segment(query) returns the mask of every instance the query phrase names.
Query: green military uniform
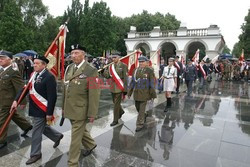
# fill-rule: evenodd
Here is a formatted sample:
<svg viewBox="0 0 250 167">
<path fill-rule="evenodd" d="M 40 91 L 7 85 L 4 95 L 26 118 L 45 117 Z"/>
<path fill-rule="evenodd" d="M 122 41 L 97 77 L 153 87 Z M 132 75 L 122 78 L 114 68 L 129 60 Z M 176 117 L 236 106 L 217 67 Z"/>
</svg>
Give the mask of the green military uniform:
<svg viewBox="0 0 250 167">
<path fill-rule="evenodd" d="M 118 122 L 118 120 L 124 113 L 124 109 L 123 111 L 121 104 L 123 92 L 127 92 L 127 74 L 128 70 L 127 65 L 119 61 L 117 64 L 114 64 L 115 70 L 120 78 L 123 82 L 124 88 L 124 90 L 119 89 L 119 88 L 116 84 L 110 73 L 109 68 L 109 67 L 104 70 L 103 76 L 108 79 L 108 83 L 110 86 L 110 90 L 111 92 L 114 105 L 113 116 L 113 122 Z"/>
<path fill-rule="evenodd" d="M 12 69 L 11 65 L 4 71 L 0 72 L 0 121 L 0 126 L 1 128 L 9 115 L 9 112 L 12 104 L 15 98 L 17 93 L 21 90 L 24 85 L 24 83 L 21 77 L 19 72 Z M 22 116 L 15 112 L 15 113 L 12 118 L 12 119 L 22 130 L 26 130 L 33 126 Z M 6 141 L 8 126 L 7 126 L 2 135 L 0 138 L 0 143 L 2 143 L 6 142 Z M 25 99 L 21 104 L 26 104 L 26 103 Z"/>
<path fill-rule="evenodd" d="M 152 70 L 148 67 L 142 68 L 140 67 L 135 69 L 133 74 L 133 78 L 131 82 L 129 87 L 128 96 L 131 96 L 133 92 L 134 93 L 133 95 L 135 102 L 135 106 L 138 112 L 138 115 L 136 125 L 137 129 L 141 129 L 144 125 L 145 119 L 145 112 L 148 99 L 149 100 L 156 98 L 156 93 L 154 87 L 154 74 Z"/>
<path fill-rule="evenodd" d="M 78 159 L 79 161 L 81 142 L 86 150 L 92 149 L 95 145 L 96 146 L 95 142 L 88 132 L 86 128 L 87 119 L 91 117 L 95 117 L 98 111 L 100 94 L 100 90 L 98 86 L 98 74 L 97 70 L 85 61 L 81 66 L 81 67 L 74 72 L 75 64 L 69 65 L 65 73 L 65 78 L 63 103 L 64 117 L 69 119 L 72 125 L 71 138 L 71 142 L 69 152 L 69 159 L 68 163 L 70 167 L 74 166 L 78 166 Z"/>
<path fill-rule="evenodd" d="M 225 62 L 224 65 L 224 72 L 225 80 L 230 80 L 231 79 L 230 75 L 231 69 L 230 70 L 231 67 L 229 63 L 227 62 Z"/>
</svg>

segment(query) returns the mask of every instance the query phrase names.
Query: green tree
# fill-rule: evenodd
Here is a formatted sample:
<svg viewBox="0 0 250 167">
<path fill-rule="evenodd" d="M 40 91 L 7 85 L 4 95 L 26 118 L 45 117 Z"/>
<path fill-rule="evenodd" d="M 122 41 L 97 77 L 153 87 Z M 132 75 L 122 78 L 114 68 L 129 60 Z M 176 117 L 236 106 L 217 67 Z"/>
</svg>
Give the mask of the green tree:
<svg viewBox="0 0 250 167">
<path fill-rule="evenodd" d="M 65 11 L 63 18 L 64 22 L 65 21 L 69 18 L 70 18 L 68 26 L 69 31 L 67 36 L 66 45 L 66 50 L 68 50 L 70 46 L 70 45 L 78 43 L 80 43 L 80 38 L 82 34 L 81 33 L 81 23 L 83 15 L 83 6 L 79 0 L 72 0 L 72 4 L 70 9 L 70 7 L 68 7 L 67 11 Z"/>
<path fill-rule="evenodd" d="M 102 1 L 100 2 L 95 2 L 92 7 L 85 22 L 84 28 L 86 33 L 81 39 L 82 43 L 87 47 L 88 52 L 94 56 L 101 56 L 103 52 L 103 50 L 107 50 L 114 49 L 116 36 L 113 30 L 113 24 L 111 16 L 111 12 L 106 3 Z"/>
<path fill-rule="evenodd" d="M 29 45 L 29 32 L 26 28 L 23 22 L 23 19 L 20 6 L 17 4 L 15 0 L 9 0 L 8 3 L 2 4 L 4 7 L 2 8 L 2 12 L 0 12 L 0 44 L 1 48 L 0 49 L 8 50 L 14 53 L 16 53 L 25 50 Z"/>
<path fill-rule="evenodd" d="M 225 54 L 230 54 L 231 52 L 231 51 L 228 47 L 226 44 L 222 52 L 223 54 L 227 53 Z"/>
</svg>

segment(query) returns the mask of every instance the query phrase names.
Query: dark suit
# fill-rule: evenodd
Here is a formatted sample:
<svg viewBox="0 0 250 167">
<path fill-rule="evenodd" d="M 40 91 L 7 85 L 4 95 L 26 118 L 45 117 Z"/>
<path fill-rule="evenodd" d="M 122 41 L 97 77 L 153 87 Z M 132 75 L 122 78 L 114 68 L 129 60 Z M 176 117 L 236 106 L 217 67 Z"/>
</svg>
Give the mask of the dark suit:
<svg viewBox="0 0 250 167">
<path fill-rule="evenodd" d="M 16 95 L 24 85 L 24 83 L 21 77 L 19 72 L 12 69 L 11 65 L 9 68 L 2 72 L 0 72 L 0 127 L 2 127 L 2 126 L 6 120 L 9 114 L 9 111 L 14 100 Z M 16 112 L 15 113 L 12 118 L 13 121 L 23 130 L 25 130 L 31 127 L 31 124 L 23 117 Z M 2 137 L 0 139 L 0 143 L 4 143 L 6 140 L 8 127 L 6 127 L 6 129 L 3 133 Z M 26 100 L 25 102 L 24 100 L 22 104 L 26 104 Z"/>
<path fill-rule="evenodd" d="M 41 150 L 42 134 L 43 134 L 53 141 L 55 142 L 59 140 L 62 135 L 62 134 L 50 127 L 47 123 L 46 119 L 46 115 L 48 115 L 52 116 L 53 114 L 56 101 L 57 97 L 57 86 L 55 78 L 46 68 L 45 71 L 41 71 L 41 74 L 35 79 L 34 80 L 34 87 L 37 93 L 47 100 L 47 104 L 46 111 L 43 111 L 40 106 L 36 103 L 34 101 L 31 97 L 31 90 L 29 91 L 30 92 L 29 97 L 29 115 L 33 117 L 33 121 L 34 123 L 32 137 L 31 152 L 30 157 L 41 154 Z M 32 75 L 36 75 L 35 71 Z M 26 95 L 28 92 L 28 91 L 27 90 Z"/>
<path fill-rule="evenodd" d="M 177 83 L 176 92 L 179 92 L 180 80 L 180 78 L 183 72 L 183 66 L 181 62 L 177 61 L 176 63 L 178 64 L 180 68 L 179 69 L 175 66 L 177 65 L 174 66 L 177 68 Z"/>
</svg>

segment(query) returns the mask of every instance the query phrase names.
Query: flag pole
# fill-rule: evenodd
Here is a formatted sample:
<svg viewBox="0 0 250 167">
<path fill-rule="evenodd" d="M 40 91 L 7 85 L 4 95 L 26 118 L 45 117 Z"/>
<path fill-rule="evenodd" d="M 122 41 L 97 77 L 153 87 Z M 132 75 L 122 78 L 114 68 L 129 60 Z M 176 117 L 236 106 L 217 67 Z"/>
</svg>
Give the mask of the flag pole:
<svg viewBox="0 0 250 167">
<path fill-rule="evenodd" d="M 120 60 L 124 59 L 138 52 L 137 50 L 119 59 Z M 101 69 L 98 70 L 98 72 L 99 72 L 113 64 L 115 63 L 113 62 L 110 63 L 106 65 Z"/>
<path fill-rule="evenodd" d="M 9 109 L 11 110 L 9 111 L 10 113 L 3 125 L 1 129 L 0 130 L 0 137 L 2 136 L 3 132 L 6 128 L 10 122 L 13 116 L 16 111 L 17 110 L 13 110 Z M 28 91 L 29 85 L 31 83 L 31 79 L 32 81 L 34 74 L 30 79 L 28 83 L 24 88 L 20 96 L 17 101 L 17 106 L 21 103 L 24 98 L 27 91 Z"/>
<path fill-rule="evenodd" d="M 64 22 L 64 27 L 60 29 L 60 30 L 53 42 L 52 42 L 50 46 L 47 50 L 44 56 L 46 57 L 49 53 L 49 52 L 59 37 L 61 33 L 64 29 L 64 28 L 67 24 L 69 22 L 70 18 L 69 17 L 65 23 Z"/>
</svg>

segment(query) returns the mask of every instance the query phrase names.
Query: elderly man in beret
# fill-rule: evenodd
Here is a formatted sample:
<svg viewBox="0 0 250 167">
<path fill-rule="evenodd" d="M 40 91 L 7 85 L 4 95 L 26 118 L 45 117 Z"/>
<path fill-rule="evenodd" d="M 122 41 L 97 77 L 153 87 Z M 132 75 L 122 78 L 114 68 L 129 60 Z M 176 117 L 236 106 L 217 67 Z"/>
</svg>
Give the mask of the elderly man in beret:
<svg viewBox="0 0 250 167">
<path fill-rule="evenodd" d="M 86 48 L 78 44 L 76 44 L 71 46 L 70 50 L 71 58 L 73 63 L 68 66 L 65 71 L 64 91 L 63 96 L 63 111 L 64 117 L 69 119 L 71 123 L 72 127 L 71 134 L 71 140 L 69 152 L 68 167 L 77 167 L 80 155 L 81 147 L 82 146 L 84 147 L 83 156 L 87 156 L 90 155 L 97 145 L 86 128 L 86 125 L 88 122 L 93 123 L 94 120 L 98 111 L 100 94 L 100 89 L 98 86 L 98 73 L 97 69 L 89 64 L 85 59 L 86 52 Z"/>
<path fill-rule="evenodd" d="M 24 85 L 24 83 L 21 77 L 19 72 L 13 69 L 11 64 L 12 54 L 11 52 L 5 51 L 1 50 L 3 51 L 0 51 L 0 66 L 3 66 L 0 70 L 0 95 L 1 93 L 0 100 L 0 127 L 1 129 L 3 125 L 9 115 L 10 108 L 12 103 L 15 98 L 16 94 L 21 90 Z M 20 136 L 25 136 L 28 132 L 28 131 L 32 129 L 32 125 L 22 116 L 15 112 L 12 118 L 12 120 L 25 132 Z M 8 126 L 7 126 L 4 131 L 1 137 L 0 138 L 0 149 L 6 146 L 7 144 L 7 134 Z M 24 109 L 26 104 L 25 100 L 21 103 L 20 108 Z"/>
<path fill-rule="evenodd" d="M 34 71 L 31 76 L 28 86 L 30 90 L 26 92 L 26 96 L 29 91 L 29 94 L 29 115 L 33 117 L 33 123 L 34 123 L 32 135 L 31 148 L 30 159 L 26 162 L 27 166 L 31 164 L 42 158 L 41 148 L 42 136 L 42 133 L 54 142 L 53 148 L 55 148 L 59 145 L 60 141 L 63 137 L 63 134 L 57 131 L 48 125 L 48 123 L 54 120 L 53 114 L 57 97 L 57 86 L 55 78 L 46 68 L 49 61 L 45 56 L 34 55 Z M 20 95 L 18 95 L 12 105 L 12 109 L 17 107 L 17 100 Z"/>
</svg>

